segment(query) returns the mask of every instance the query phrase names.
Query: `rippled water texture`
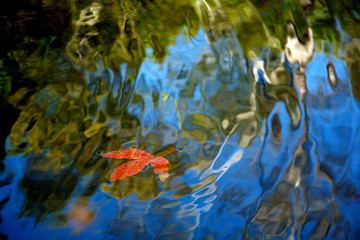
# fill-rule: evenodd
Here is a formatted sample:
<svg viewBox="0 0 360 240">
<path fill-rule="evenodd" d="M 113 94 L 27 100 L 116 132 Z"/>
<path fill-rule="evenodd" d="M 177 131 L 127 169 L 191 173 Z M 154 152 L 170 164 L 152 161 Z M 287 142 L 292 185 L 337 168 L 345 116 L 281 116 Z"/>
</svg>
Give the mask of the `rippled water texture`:
<svg viewBox="0 0 360 240">
<path fill-rule="evenodd" d="M 298 239 L 360 239 L 360 113 L 359 109 L 360 89 L 360 6 L 357 1 L 312 0 L 276 1 L 169 1 L 165 0 L 143 1 L 49 1 L 13 1 L 7 10 L 1 10 L 1 78 L 2 110 L 6 123 L 2 128 L 1 140 L 6 149 L 1 151 L 0 232 L 11 239 Z M 150 168 L 119 181 L 109 182 L 112 170 L 128 160 L 101 157 L 103 153 L 120 149 L 139 148 L 157 156 L 174 149 L 178 146 L 185 146 L 187 150 L 167 155 L 170 176 L 163 182 Z"/>
</svg>

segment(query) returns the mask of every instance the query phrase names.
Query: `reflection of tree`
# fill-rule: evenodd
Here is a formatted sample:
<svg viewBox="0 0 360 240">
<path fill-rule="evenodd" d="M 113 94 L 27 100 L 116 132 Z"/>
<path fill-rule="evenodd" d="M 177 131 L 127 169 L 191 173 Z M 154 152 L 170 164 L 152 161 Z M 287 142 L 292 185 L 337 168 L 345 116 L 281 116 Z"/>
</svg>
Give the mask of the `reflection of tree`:
<svg viewBox="0 0 360 240">
<path fill-rule="evenodd" d="M 107 66 L 118 72 L 120 62 L 127 62 L 132 69 L 140 65 L 145 56 L 152 56 L 161 60 L 166 56 L 166 46 L 174 43 L 174 36 L 179 33 L 185 25 L 189 36 L 194 36 L 198 30 L 200 23 L 199 18 L 203 19 L 201 23 L 206 32 L 215 27 L 219 31 L 225 31 L 234 30 L 237 37 L 244 51 L 245 56 L 255 58 L 259 56 L 262 48 L 270 47 L 273 58 L 283 49 L 286 36 L 286 28 L 288 20 L 293 22 L 300 39 L 306 38 L 307 30 L 306 14 L 310 17 L 310 23 L 313 30 L 315 43 L 320 48 L 331 54 L 336 54 L 340 44 L 340 38 L 337 28 L 337 18 L 343 30 L 352 37 L 357 37 L 359 26 L 357 17 L 360 11 L 356 1 L 315 1 L 312 5 L 310 1 L 246 1 L 242 0 L 224 1 L 183 1 L 175 2 L 163 0 L 147 1 L 62 1 L 46 0 L 48 1 L 28 1 L 23 5 L 17 1 L 13 1 L 3 9 L 0 25 L 2 31 L 0 42 L 3 47 L 0 51 L 0 65 L 3 69 L 0 73 L 0 89 L 3 97 L 10 93 L 11 86 L 9 83 L 16 72 L 20 71 L 22 75 L 14 79 L 15 83 L 23 84 L 21 80 L 33 79 L 38 84 L 45 84 L 52 81 L 44 81 L 44 73 L 54 74 L 58 71 L 50 70 L 57 58 L 61 57 L 64 43 L 69 58 L 75 63 L 81 63 L 95 71 L 96 56 L 101 56 Z M 204 10 L 205 6 L 215 10 L 209 15 Z"/>
<path fill-rule="evenodd" d="M 145 56 L 145 49 L 148 48 L 152 49 L 152 55 L 157 59 L 162 60 L 166 54 L 166 46 L 174 42 L 174 38 L 180 31 L 185 24 L 188 28 L 188 32 L 191 36 L 196 33 L 199 26 L 196 14 L 192 5 L 192 1 L 187 1 L 175 2 L 164 0 L 157 1 L 108 1 L 103 4 L 97 2 L 93 2 L 86 6 L 76 5 L 76 12 L 80 15 L 74 19 L 76 23 L 74 35 L 67 45 L 67 52 L 73 61 L 77 63 L 82 63 L 90 67 L 94 67 L 94 60 L 97 55 L 105 56 L 105 61 L 107 65 L 114 69 L 118 69 L 118 63 L 127 62 L 131 68 L 139 66 Z"/>
</svg>

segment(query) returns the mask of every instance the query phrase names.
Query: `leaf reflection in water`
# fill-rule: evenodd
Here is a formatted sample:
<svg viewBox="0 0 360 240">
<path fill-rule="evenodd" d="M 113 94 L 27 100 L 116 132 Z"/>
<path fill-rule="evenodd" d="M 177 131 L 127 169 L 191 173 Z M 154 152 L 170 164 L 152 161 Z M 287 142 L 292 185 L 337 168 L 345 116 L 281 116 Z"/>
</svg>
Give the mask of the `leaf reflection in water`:
<svg viewBox="0 0 360 240">
<path fill-rule="evenodd" d="M 89 228 L 89 223 L 94 220 L 95 213 L 94 209 L 93 209 L 84 202 L 78 201 L 77 203 L 73 204 L 72 204 L 70 212 L 68 215 L 68 219 L 70 227 L 74 230 L 73 234 L 77 234 L 82 231 L 86 230 L 86 228 Z"/>
</svg>

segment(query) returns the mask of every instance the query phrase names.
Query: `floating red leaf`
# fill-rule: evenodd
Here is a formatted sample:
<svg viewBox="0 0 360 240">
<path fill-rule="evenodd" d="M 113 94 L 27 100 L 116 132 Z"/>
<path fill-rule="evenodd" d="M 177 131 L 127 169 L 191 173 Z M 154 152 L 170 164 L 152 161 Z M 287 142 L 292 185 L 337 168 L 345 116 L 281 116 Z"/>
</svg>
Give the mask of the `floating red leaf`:
<svg viewBox="0 0 360 240">
<path fill-rule="evenodd" d="M 137 159 L 132 161 L 125 163 L 116 168 L 111 176 L 110 180 L 112 181 L 124 179 L 128 176 L 131 176 L 141 172 L 146 166 L 150 163 L 153 168 L 154 172 L 160 174 L 160 180 L 163 181 L 170 175 L 165 172 L 169 170 L 168 164 L 169 164 L 168 160 L 161 156 L 163 156 L 172 153 L 176 151 L 183 151 L 184 149 L 183 147 L 179 147 L 172 151 L 157 157 L 145 151 L 135 148 L 131 148 L 127 150 L 125 149 L 120 149 L 117 151 L 113 151 L 108 153 L 102 154 L 103 157 L 112 158 L 123 159 L 121 158 L 128 159 Z"/>
</svg>

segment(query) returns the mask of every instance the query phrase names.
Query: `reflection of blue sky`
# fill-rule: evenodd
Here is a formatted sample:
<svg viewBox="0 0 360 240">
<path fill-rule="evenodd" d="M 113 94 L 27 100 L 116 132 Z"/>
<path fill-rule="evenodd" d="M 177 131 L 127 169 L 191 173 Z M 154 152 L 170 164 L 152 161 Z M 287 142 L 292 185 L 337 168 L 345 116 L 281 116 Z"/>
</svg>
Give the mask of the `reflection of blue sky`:
<svg viewBox="0 0 360 240">
<path fill-rule="evenodd" d="M 154 128 L 158 122 L 164 121 L 171 124 L 177 124 L 176 128 L 180 130 L 181 119 L 179 119 L 180 116 L 186 114 L 179 109 L 179 91 L 185 87 L 190 73 L 193 69 L 197 62 L 202 49 L 207 45 L 203 30 L 200 30 L 190 41 L 186 36 L 180 35 L 178 36 L 174 45 L 168 47 L 169 57 L 167 57 L 163 64 L 159 64 L 154 60 L 150 58 L 146 58 L 141 66 L 138 76 L 135 93 L 142 95 L 145 102 L 144 111 L 144 115 L 138 117 L 142 120 L 142 124 L 145 129 Z M 159 94 L 159 104 L 162 104 L 157 108 L 154 105 L 153 93 Z M 199 91 L 196 91 L 192 101 L 201 101 L 201 96 Z M 135 112 L 141 113 L 134 108 Z M 146 135 L 147 131 L 142 134 Z M 157 112 L 159 108 L 161 112 Z"/>
<path fill-rule="evenodd" d="M 327 191 L 335 201 L 339 208 L 339 212 L 350 224 L 354 235 L 360 233 L 356 228 L 360 219 L 359 215 L 353 213 L 360 211 L 360 204 L 354 200 L 354 194 L 358 194 L 360 189 L 360 164 L 359 157 L 360 153 L 359 124 L 359 104 L 353 97 L 349 72 L 344 62 L 335 58 L 326 57 L 321 54 L 314 57 L 308 68 L 307 72 L 309 91 L 309 105 L 310 133 L 313 137 L 318 150 L 314 153 L 323 170 L 328 174 L 325 181 L 332 186 L 320 190 Z M 329 80 L 327 69 L 328 63 L 334 66 L 336 81 L 336 85 L 332 86 Z M 350 199 L 344 196 L 347 193 L 343 192 L 352 189 L 356 192 L 352 194 Z"/>
</svg>

